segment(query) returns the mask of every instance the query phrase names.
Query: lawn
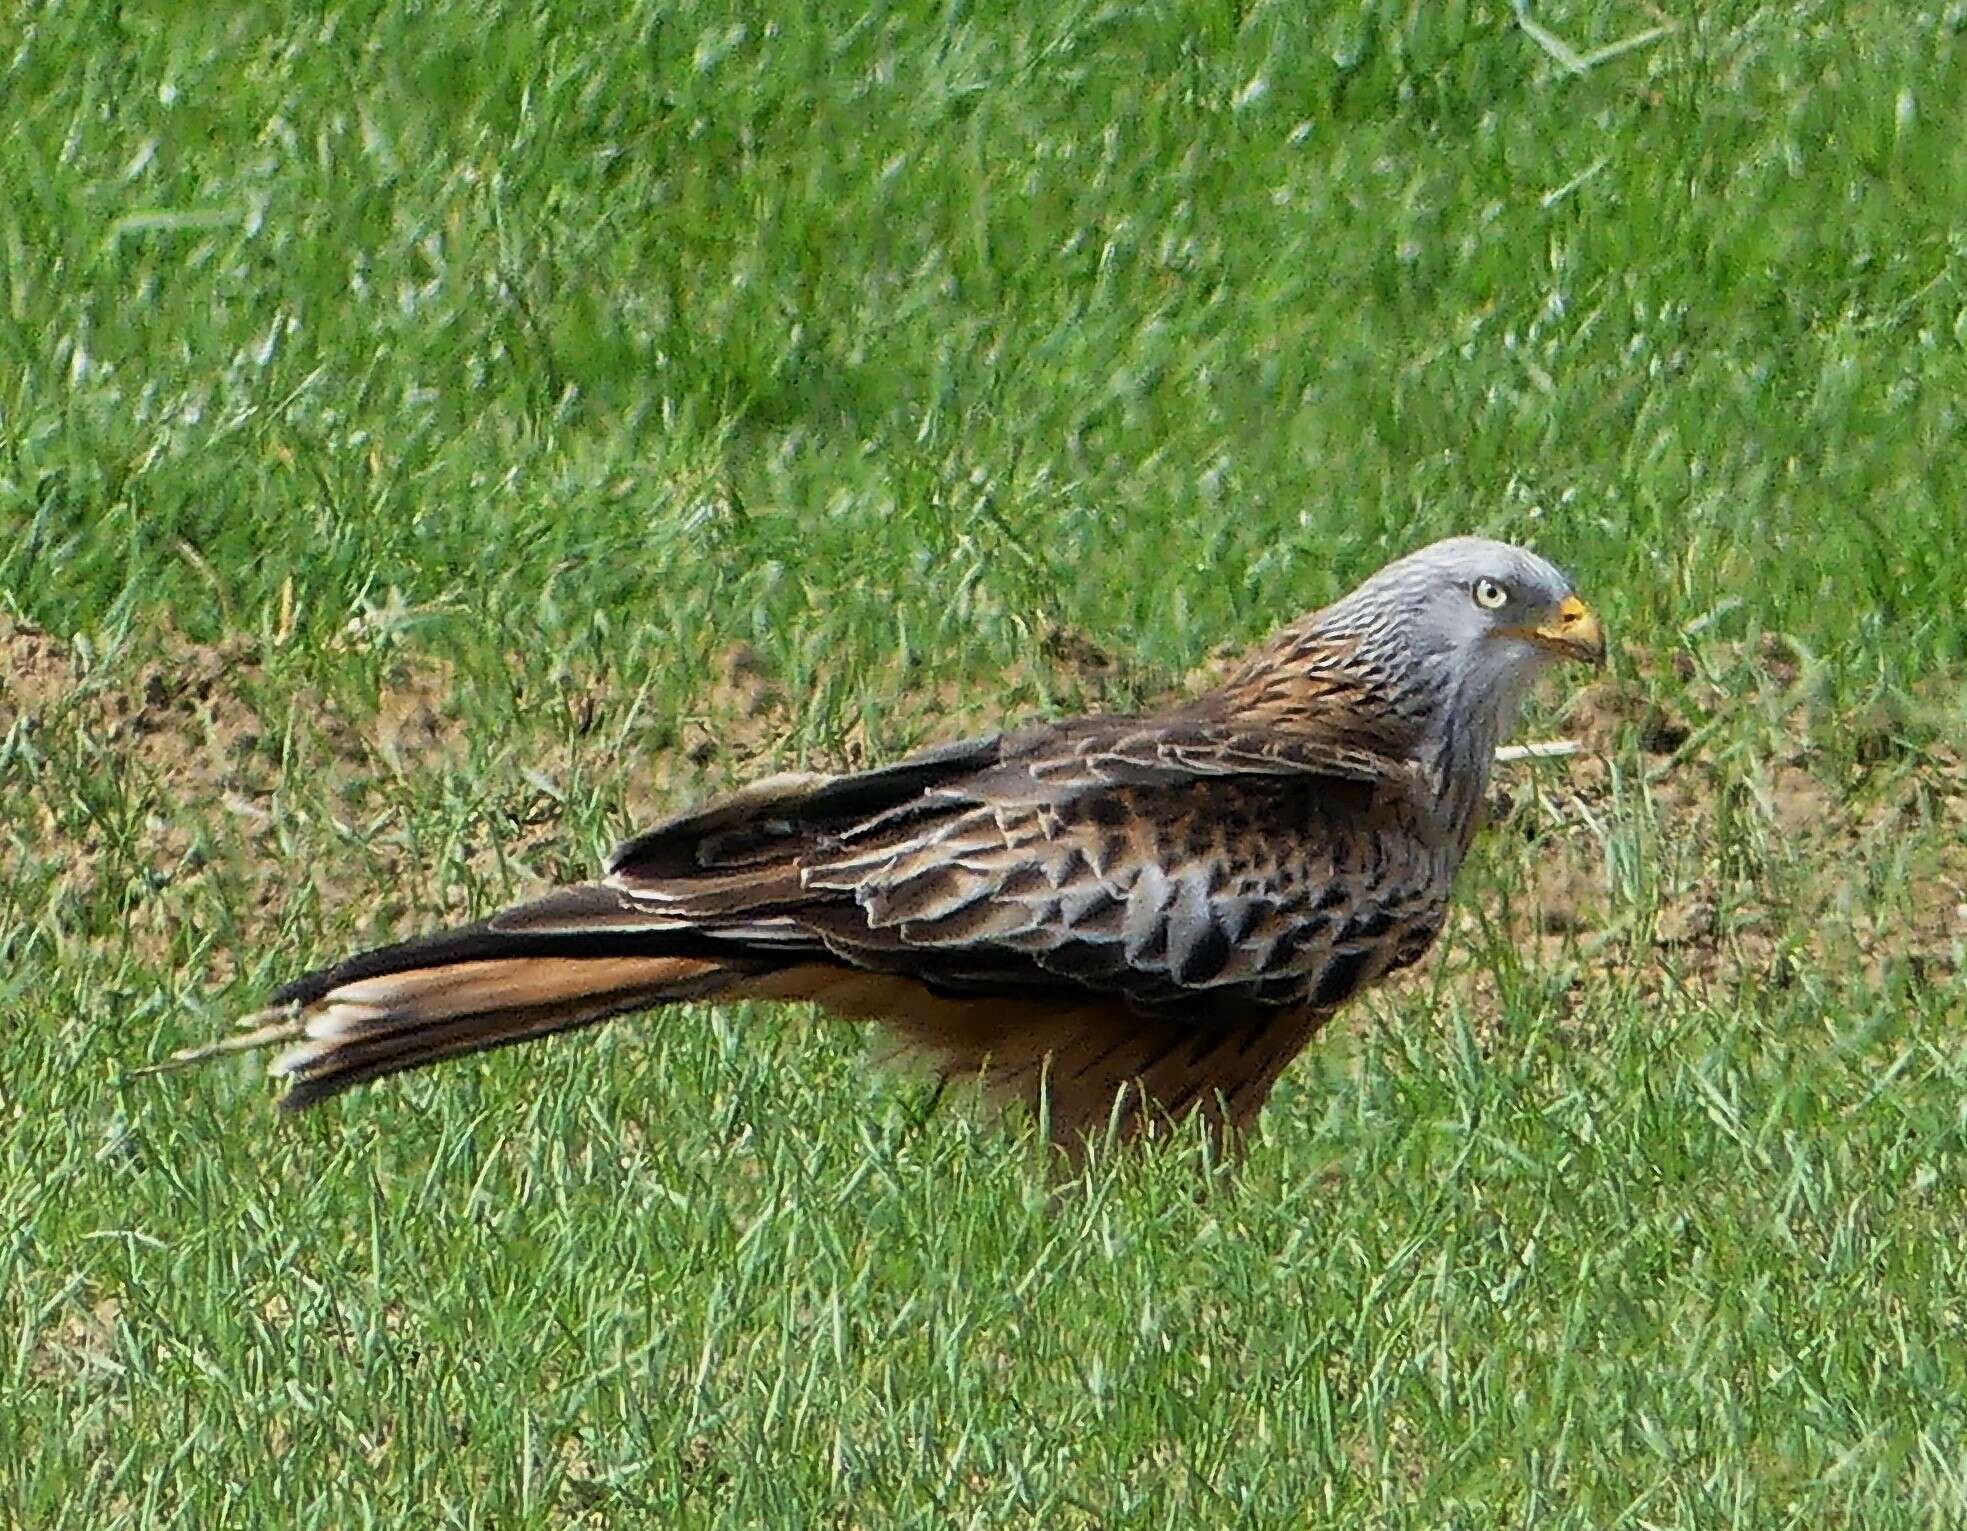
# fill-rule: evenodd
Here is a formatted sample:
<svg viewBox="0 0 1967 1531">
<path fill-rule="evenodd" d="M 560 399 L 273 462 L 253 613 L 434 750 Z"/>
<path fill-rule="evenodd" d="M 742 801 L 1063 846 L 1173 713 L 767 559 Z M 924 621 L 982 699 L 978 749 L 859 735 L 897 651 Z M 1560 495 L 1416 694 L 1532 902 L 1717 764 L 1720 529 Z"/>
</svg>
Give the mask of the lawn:
<svg viewBox="0 0 1967 1531">
<path fill-rule="evenodd" d="M 0 1524 L 34 1527 L 737 1525 L 1959 1526 L 1967 1512 L 1967 7 L 1680 2 L 1475 3 L 738 5 L 426 2 L 313 8 L 20 3 L 0 26 L 0 1235 Z M 768 769 L 854 765 L 1004 718 L 1150 701 L 1422 540 L 1460 529 L 1530 541 L 1571 570 L 1618 645 L 1609 681 L 1554 683 L 1526 730 L 1585 742 L 1575 760 L 1507 767 L 1447 940 L 1417 974 L 1358 1005 L 1292 1070 L 1232 1171 L 1187 1139 L 1050 1173 L 1028 1131 L 869 1063 L 863 1036 L 794 1008 L 687 1009 L 390 1083 L 289 1122 L 248 1062 L 158 1079 L 135 1069 L 220 1029 L 305 965 L 575 877 L 649 814 Z"/>
</svg>

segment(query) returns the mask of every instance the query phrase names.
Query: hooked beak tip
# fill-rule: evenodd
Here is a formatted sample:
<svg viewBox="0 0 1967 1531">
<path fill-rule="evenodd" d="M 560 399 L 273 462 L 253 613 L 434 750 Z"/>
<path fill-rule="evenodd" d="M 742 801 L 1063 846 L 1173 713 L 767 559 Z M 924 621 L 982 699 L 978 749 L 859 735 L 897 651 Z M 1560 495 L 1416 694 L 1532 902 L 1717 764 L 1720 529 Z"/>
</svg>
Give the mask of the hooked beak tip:
<svg viewBox="0 0 1967 1531">
<path fill-rule="evenodd" d="M 1596 614 L 1576 595 L 1565 597 L 1552 621 L 1531 630 L 1529 635 L 1534 641 L 1561 658 L 1602 666 L 1606 658 L 1607 646 L 1602 626 Z"/>
</svg>

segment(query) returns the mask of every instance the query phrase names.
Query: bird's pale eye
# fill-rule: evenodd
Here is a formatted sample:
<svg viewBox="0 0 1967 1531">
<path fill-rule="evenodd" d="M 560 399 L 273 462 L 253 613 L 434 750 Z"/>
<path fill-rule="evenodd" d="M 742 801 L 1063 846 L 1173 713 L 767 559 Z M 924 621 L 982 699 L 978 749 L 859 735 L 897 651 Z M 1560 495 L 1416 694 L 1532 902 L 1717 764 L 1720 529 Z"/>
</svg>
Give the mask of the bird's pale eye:
<svg viewBox="0 0 1967 1531">
<path fill-rule="evenodd" d="M 1473 598 L 1477 605 L 1488 610 L 1498 609 L 1505 605 L 1509 598 L 1506 588 L 1496 581 L 1488 578 L 1481 578 L 1476 581 L 1472 588 Z"/>
</svg>

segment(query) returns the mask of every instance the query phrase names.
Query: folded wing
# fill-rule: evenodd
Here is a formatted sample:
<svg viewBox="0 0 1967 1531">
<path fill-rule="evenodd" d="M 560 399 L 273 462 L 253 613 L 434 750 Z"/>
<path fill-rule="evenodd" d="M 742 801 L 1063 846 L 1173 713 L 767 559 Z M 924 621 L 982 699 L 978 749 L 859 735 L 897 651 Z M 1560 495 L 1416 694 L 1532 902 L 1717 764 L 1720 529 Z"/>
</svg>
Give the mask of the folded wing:
<svg viewBox="0 0 1967 1531">
<path fill-rule="evenodd" d="M 1449 875 L 1411 767 L 1367 732 L 1241 729 L 1192 711 L 1155 719 L 1089 718 L 945 746 L 854 776 L 777 776 L 659 824 L 619 846 L 600 881 L 561 890 L 470 926 L 362 954 L 289 984 L 257 1040 L 290 1043 L 277 1067 L 295 1078 L 289 1101 L 303 1105 L 363 1079 L 685 998 L 809 999 L 846 1015 L 879 1020 L 949 1074 L 979 1074 L 1001 1094 L 1041 1092 L 1061 1140 L 1096 1129 L 1118 1090 L 1133 1084 L 1137 1119 L 1201 1108 L 1225 1120 L 1245 1120 L 1320 1019 L 1361 986 L 1422 951 L 1440 923 Z"/>
</svg>

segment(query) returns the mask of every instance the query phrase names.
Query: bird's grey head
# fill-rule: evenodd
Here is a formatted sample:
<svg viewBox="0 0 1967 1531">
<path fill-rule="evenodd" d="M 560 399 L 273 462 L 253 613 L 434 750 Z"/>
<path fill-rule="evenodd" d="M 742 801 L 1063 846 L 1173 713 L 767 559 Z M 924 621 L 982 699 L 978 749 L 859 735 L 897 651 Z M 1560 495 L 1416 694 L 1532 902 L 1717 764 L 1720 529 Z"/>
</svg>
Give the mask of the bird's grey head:
<svg viewBox="0 0 1967 1531">
<path fill-rule="evenodd" d="M 1561 571 L 1537 554 L 1511 544 L 1475 537 L 1456 537 L 1429 545 L 1386 566 L 1315 619 L 1321 635 L 1352 640 L 1354 664 L 1385 686 L 1391 700 L 1420 714 L 1438 763 L 1453 775 L 1474 770 L 1476 782 L 1486 782 L 1492 751 L 1509 727 L 1531 680 L 1551 662 L 1562 659 L 1602 662 L 1606 648 L 1600 624 Z"/>
</svg>

